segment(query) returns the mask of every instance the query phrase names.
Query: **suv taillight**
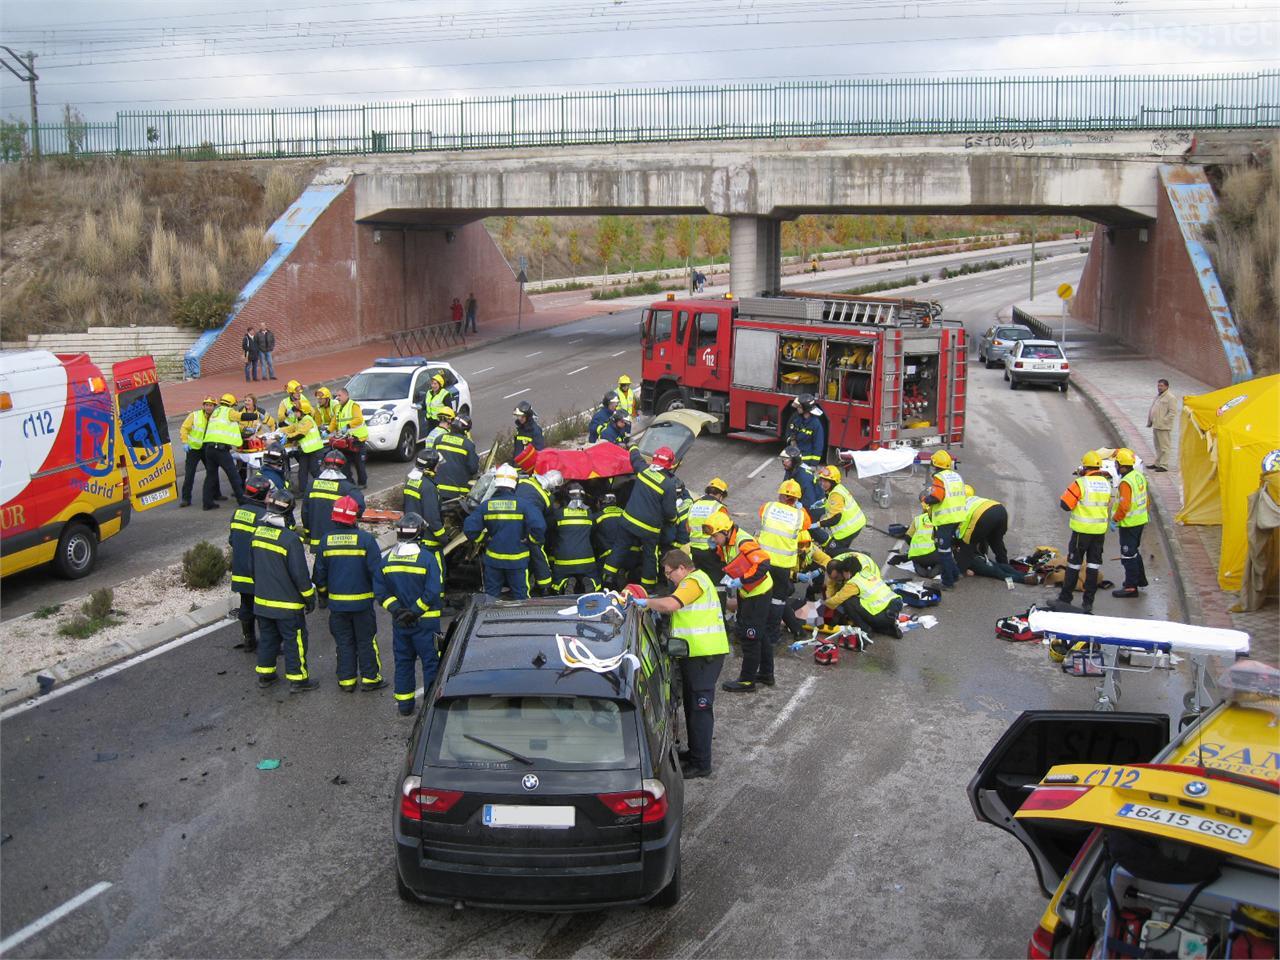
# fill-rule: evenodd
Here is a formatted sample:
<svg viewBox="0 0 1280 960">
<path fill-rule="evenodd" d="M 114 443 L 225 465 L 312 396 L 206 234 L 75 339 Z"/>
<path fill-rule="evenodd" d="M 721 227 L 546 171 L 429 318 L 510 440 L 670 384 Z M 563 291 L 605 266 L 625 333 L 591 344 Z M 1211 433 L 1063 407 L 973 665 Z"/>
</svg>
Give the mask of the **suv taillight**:
<svg viewBox="0 0 1280 960">
<path fill-rule="evenodd" d="M 609 809 L 618 816 L 622 816 L 641 813 L 641 823 L 655 823 L 664 819 L 668 811 L 665 786 L 657 779 L 646 779 L 642 781 L 643 790 L 598 794 L 598 799 Z"/>
<path fill-rule="evenodd" d="M 448 812 L 463 796 L 464 792 L 426 788 L 422 787 L 420 777 L 410 776 L 404 780 L 401 791 L 400 814 L 408 820 L 421 821 L 424 814 L 442 814 Z"/>
</svg>

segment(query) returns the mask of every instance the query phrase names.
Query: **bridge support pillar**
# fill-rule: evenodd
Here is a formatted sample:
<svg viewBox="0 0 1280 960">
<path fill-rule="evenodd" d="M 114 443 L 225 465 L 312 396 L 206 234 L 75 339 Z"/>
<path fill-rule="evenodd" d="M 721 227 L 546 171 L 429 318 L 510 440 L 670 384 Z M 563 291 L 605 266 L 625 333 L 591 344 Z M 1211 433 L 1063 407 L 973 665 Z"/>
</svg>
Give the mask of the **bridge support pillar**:
<svg viewBox="0 0 1280 960">
<path fill-rule="evenodd" d="M 730 290 L 737 297 L 758 295 L 777 291 L 780 287 L 780 220 L 757 216 L 730 216 Z"/>
</svg>

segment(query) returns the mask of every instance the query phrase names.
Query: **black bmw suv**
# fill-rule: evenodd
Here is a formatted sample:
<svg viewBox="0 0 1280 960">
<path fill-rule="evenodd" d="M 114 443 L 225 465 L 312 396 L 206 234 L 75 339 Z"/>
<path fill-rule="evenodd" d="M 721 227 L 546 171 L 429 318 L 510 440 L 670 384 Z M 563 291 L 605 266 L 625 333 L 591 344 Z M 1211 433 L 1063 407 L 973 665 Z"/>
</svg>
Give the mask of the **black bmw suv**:
<svg viewBox="0 0 1280 960">
<path fill-rule="evenodd" d="M 450 629 L 445 657 L 411 735 L 393 815 L 398 893 L 404 900 L 548 911 L 584 910 L 649 901 L 659 906 L 674 906 L 680 895 L 679 847 L 684 788 L 676 747 L 676 706 L 668 644 L 681 645 L 658 634 L 652 615 L 635 608 L 598 619 L 579 618 L 567 597 L 501 603 L 481 595 L 472 599 Z M 582 666 L 584 652 L 602 672 Z"/>
</svg>

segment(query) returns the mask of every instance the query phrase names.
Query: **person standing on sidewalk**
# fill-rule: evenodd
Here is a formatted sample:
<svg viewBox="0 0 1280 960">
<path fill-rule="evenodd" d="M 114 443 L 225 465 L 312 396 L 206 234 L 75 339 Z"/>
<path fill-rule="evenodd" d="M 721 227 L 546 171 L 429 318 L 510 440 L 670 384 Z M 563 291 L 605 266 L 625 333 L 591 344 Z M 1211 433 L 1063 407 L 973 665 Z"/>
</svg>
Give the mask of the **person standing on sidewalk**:
<svg viewBox="0 0 1280 960">
<path fill-rule="evenodd" d="M 211 396 L 206 396 L 202 402 L 201 407 L 188 414 L 180 428 L 180 439 L 186 451 L 183 481 L 179 503 L 180 507 L 190 507 L 196 467 L 201 466 L 208 472 L 206 455 L 203 449 L 208 421 L 216 406 L 216 400 Z M 215 474 L 214 493 L 214 500 L 223 498 Z"/>
<path fill-rule="evenodd" d="M 259 350 L 254 328 L 250 326 L 247 330 L 242 340 L 242 347 L 245 363 L 244 373 L 246 382 L 258 380 Z"/>
<path fill-rule="evenodd" d="M 1069 524 L 1071 532 L 1062 588 L 1054 606 L 1073 610 L 1071 603 L 1082 565 L 1086 565 L 1081 609 L 1086 613 L 1091 613 L 1099 579 L 1112 494 L 1111 481 L 1101 470 L 1101 459 L 1095 451 L 1083 454 L 1079 478 L 1072 482 L 1060 499 L 1060 507 L 1071 514 Z"/>
<path fill-rule="evenodd" d="M 265 325 L 255 334 L 261 365 L 262 379 L 277 380 L 274 370 L 272 355 L 275 347 L 275 335 Z"/>
<path fill-rule="evenodd" d="M 1139 588 L 1148 586 L 1140 547 L 1143 530 L 1148 520 L 1148 494 L 1146 477 L 1136 466 L 1136 457 L 1132 449 L 1122 448 L 1116 451 L 1115 460 L 1120 477 L 1112 519 L 1119 532 L 1121 559 L 1125 574 L 1123 586 L 1112 591 L 1113 596 L 1119 598 L 1135 598 L 1139 596 Z"/>
<path fill-rule="evenodd" d="M 454 325 L 455 332 L 459 334 L 463 333 L 464 311 L 463 306 L 459 298 L 454 297 L 450 307 L 451 320 Z"/>
<path fill-rule="evenodd" d="M 477 303 L 474 292 L 469 292 L 464 308 L 465 320 L 464 332 L 478 333 L 476 324 L 477 314 Z"/>
<path fill-rule="evenodd" d="M 1152 430 L 1155 449 L 1155 461 L 1148 466 L 1152 471 L 1163 472 L 1168 470 L 1172 443 L 1172 431 L 1176 425 L 1178 413 L 1178 401 L 1169 390 L 1169 380 L 1161 378 L 1157 382 L 1157 395 L 1150 408 L 1147 423 Z"/>
</svg>

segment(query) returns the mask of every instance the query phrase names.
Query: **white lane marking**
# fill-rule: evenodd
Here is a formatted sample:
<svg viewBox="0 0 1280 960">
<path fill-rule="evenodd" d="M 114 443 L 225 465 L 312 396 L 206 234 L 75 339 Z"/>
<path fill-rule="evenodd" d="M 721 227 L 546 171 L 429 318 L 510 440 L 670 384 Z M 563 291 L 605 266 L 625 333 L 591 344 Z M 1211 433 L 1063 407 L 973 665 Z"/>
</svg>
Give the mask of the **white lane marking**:
<svg viewBox="0 0 1280 960">
<path fill-rule="evenodd" d="M 749 479 L 753 479 L 771 464 L 773 463 L 776 458 L 770 457 L 748 475 Z"/>
<path fill-rule="evenodd" d="M 623 355 L 630 352 L 626 350 L 622 350 L 615 353 L 611 354 L 611 358 L 615 358 Z"/>
<path fill-rule="evenodd" d="M 112 887 L 111 883 L 103 881 L 94 885 L 0 942 L 0 954 L 4 954 L 13 948 L 51 925 L 105 891 Z"/>
<path fill-rule="evenodd" d="M 582 340 L 586 338 L 580 337 L 567 341 L 567 345 L 572 345 L 582 341 Z"/>
<path fill-rule="evenodd" d="M 585 365 L 567 373 L 566 376 L 571 376 L 581 372 L 589 368 L 589 365 Z"/>
<path fill-rule="evenodd" d="M 0 720 L 4 720 L 33 708 L 47 703 L 98 680 L 105 678 L 221 629 L 235 622 L 232 618 L 227 617 L 126 660 L 89 675 L 77 679 L 63 686 L 56 687 L 46 695 L 29 699 L 0 712 Z M 0 955 L 5 951 L 0 947 Z"/>
<path fill-rule="evenodd" d="M 503 399 L 510 399 L 523 394 L 530 392 L 532 388 L 526 388 L 508 395 L 504 396 Z"/>
<path fill-rule="evenodd" d="M 811 675 L 803 681 L 797 691 L 783 708 L 777 714 L 759 743 L 762 746 L 778 732 L 791 715 L 808 696 L 816 685 L 816 677 Z"/>
<path fill-rule="evenodd" d="M 475 371 L 469 376 L 475 376 L 495 369 L 495 366 L 489 366 Z"/>
<path fill-rule="evenodd" d="M 544 352 L 540 350 L 541 351 L 537 351 L 527 354 L 526 353 L 526 358 L 530 358 L 535 357 L 542 354 Z"/>
</svg>

